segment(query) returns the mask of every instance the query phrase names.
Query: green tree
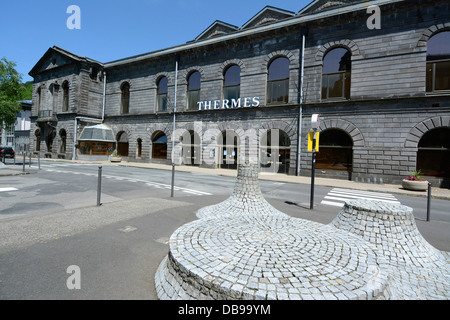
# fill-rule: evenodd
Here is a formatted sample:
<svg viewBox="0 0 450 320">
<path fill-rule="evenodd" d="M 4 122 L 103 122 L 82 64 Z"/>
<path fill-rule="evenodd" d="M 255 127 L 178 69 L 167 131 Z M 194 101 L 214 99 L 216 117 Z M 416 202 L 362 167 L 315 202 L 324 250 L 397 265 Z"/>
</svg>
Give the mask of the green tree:
<svg viewBox="0 0 450 320">
<path fill-rule="evenodd" d="M 32 100 L 33 82 L 31 81 L 29 81 L 23 84 L 25 88 L 21 96 L 21 100 Z"/>
<path fill-rule="evenodd" d="M 9 61 L 5 58 L 0 59 L 0 126 L 4 127 L 8 127 L 14 124 L 16 120 L 17 113 L 20 112 L 21 106 L 18 100 L 20 100 L 25 89 L 22 83 L 22 75 L 15 70 L 16 64 L 13 62 Z"/>
</svg>

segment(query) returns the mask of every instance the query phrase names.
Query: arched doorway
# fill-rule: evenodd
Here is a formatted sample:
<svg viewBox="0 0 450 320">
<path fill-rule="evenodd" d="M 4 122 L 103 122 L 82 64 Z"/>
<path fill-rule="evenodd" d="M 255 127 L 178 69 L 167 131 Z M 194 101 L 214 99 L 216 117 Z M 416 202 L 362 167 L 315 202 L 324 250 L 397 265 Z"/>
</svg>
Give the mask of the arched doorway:
<svg viewBox="0 0 450 320">
<path fill-rule="evenodd" d="M 285 174 L 289 174 L 290 160 L 291 142 L 289 137 L 284 131 L 277 129 L 271 129 L 266 132 L 261 138 L 260 143 L 260 160 L 261 168 L 263 172 L 267 172 Z"/>
<path fill-rule="evenodd" d="M 329 129 L 324 131 L 320 135 L 319 146 L 320 150 L 317 154 L 316 165 L 317 169 L 344 171 L 351 173 L 353 166 L 353 140 L 345 131 L 338 129 Z"/>
<path fill-rule="evenodd" d="M 42 130 L 39 129 L 35 130 L 34 135 L 35 133 L 35 139 L 36 143 L 35 147 L 35 151 L 40 152 L 41 138 L 41 131 Z"/>
<path fill-rule="evenodd" d="M 155 159 L 167 159 L 167 137 L 164 132 L 160 131 L 158 131 L 153 134 L 152 139 L 152 158 Z"/>
<path fill-rule="evenodd" d="M 49 153 L 53 152 L 53 142 L 56 134 L 55 133 L 55 129 L 52 127 L 47 126 L 45 130 L 46 131 L 45 140 L 48 154 Z"/>
<path fill-rule="evenodd" d="M 143 139 L 139 138 L 137 140 L 137 158 L 141 158 L 142 156 L 142 140 Z"/>
<path fill-rule="evenodd" d="M 119 133 L 117 137 L 117 150 L 118 154 L 124 157 L 128 157 L 129 153 L 129 145 L 128 134 L 125 132 L 123 131 Z"/>
<path fill-rule="evenodd" d="M 199 135 L 193 130 L 185 131 L 185 132 L 182 136 L 182 164 L 190 166 L 199 166 L 201 163 L 201 144 Z"/>
<path fill-rule="evenodd" d="M 419 142 L 417 158 L 417 170 L 420 170 L 422 175 L 439 177 L 450 178 L 450 128 L 446 127 L 433 129 L 424 134 Z"/>
<path fill-rule="evenodd" d="M 239 156 L 239 147 L 240 142 L 237 133 L 231 130 L 226 130 L 221 133 L 218 140 L 219 154 L 219 168 L 226 169 L 237 169 Z"/>
<path fill-rule="evenodd" d="M 64 154 L 66 153 L 66 146 L 67 138 L 67 134 L 65 129 L 61 129 L 59 133 L 61 141 L 59 151 L 59 153 Z"/>
</svg>

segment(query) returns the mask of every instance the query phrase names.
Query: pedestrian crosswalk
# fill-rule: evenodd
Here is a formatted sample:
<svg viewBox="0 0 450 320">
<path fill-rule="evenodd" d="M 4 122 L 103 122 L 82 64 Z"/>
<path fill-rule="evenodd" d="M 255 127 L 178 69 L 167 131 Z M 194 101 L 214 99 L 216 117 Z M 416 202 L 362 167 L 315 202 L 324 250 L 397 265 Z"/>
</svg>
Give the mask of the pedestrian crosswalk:
<svg viewBox="0 0 450 320">
<path fill-rule="evenodd" d="M 320 203 L 324 205 L 340 207 L 344 206 L 345 202 L 349 200 L 362 199 L 380 201 L 391 203 L 400 204 L 400 203 L 394 195 L 386 193 L 373 192 L 356 190 L 339 188 L 334 188 L 324 198 L 324 200 Z"/>
</svg>

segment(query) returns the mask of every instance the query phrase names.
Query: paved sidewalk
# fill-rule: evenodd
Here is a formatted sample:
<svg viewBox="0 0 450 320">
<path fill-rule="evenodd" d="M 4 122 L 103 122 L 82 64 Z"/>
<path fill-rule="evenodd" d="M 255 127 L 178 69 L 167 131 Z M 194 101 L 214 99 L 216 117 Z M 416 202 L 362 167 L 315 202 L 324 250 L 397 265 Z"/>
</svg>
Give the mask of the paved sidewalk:
<svg viewBox="0 0 450 320">
<path fill-rule="evenodd" d="M 315 185 L 334 187 L 338 186 L 343 188 L 370 191 L 392 193 L 404 195 L 426 197 L 428 192 L 421 192 L 406 190 L 401 187 L 401 183 L 397 184 L 374 184 L 335 179 L 315 177 Z M 91 162 L 79 160 L 74 161 L 70 160 L 52 159 L 41 159 L 41 163 L 50 162 L 58 162 L 79 163 L 105 165 L 111 165 L 129 167 L 143 168 L 165 170 L 173 170 L 171 165 L 147 163 L 128 162 L 114 163 L 107 161 L 95 161 Z M 232 177 L 237 177 L 237 170 L 216 169 L 212 169 L 188 166 L 176 166 L 176 171 Z M 259 173 L 259 179 L 280 182 L 288 183 L 311 184 L 311 177 L 299 176 L 291 176 L 279 174 Z M 30 169 L 27 163 L 25 167 L 26 173 L 23 173 L 23 169 L 22 165 L 17 165 L 7 164 L 5 169 L 0 168 L 0 176 L 7 176 L 34 173 L 39 172 L 35 166 L 36 159 L 33 159 L 33 165 Z M 439 199 L 450 200 L 450 189 L 436 188 L 432 187 L 432 197 Z"/>
</svg>

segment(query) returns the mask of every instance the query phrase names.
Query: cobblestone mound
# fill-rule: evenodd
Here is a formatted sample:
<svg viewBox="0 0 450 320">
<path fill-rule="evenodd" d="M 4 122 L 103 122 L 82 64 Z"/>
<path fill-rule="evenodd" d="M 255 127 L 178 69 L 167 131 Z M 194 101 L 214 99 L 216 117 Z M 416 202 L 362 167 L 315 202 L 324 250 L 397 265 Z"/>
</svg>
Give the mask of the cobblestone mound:
<svg viewBox="0 0 450 320">
<path fill-rule="evenodd" d="M 343 209 L 330 225 L 358 236 L 362 239 L 375 245 L 380 253 L 384 255 L 391 271 L 390 278 L 393 299 L 450 299 L 450 258 L 448 253 L 437 250 L 424 239 L 417 228 L 412 208 L 400 205 L 361 200 L 351 200 L 346 203 Z"/>
<path fill-rule="evenodd" d="M 239 167 L 237 181 L 231 197 L 219 204 L 200 209 L 197 214 L 200 219 L 185 225 L 174 232 L 169 241 L 169 254 L 161 263 L 155 276 L 157 294 L 160 299 L 316 299 L 446 299 L 450 298 L 449 255 L 439 251 L 426 242 L 417 230 L 411 209 L 403 206 L 383 204 L 376 202 L 350 201 L 331 224 L 327 225 L 290 217 L 272 207 L 263 197 L 260 192 L 256 165 L 246 164 Z"/>
<path fill-rule="evenodd" d="M 264 198 L 261 192 L 259 184 L 257 166 L 252 164 L 238 166 L 238 173 L 236 182 L 231 196 L 226 200 L 218 204 L 210 206 L 200 209 L 197 213 L 197 218 L 207 218 L 216 217 L 223 218 L 233 216 L 250 216 L 255 214 L 259 216 L 274 216 L 274 215 L 286 217 L 289 216 L 279 211 L 269 204 Z"/>
</svg>

